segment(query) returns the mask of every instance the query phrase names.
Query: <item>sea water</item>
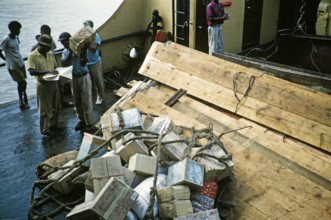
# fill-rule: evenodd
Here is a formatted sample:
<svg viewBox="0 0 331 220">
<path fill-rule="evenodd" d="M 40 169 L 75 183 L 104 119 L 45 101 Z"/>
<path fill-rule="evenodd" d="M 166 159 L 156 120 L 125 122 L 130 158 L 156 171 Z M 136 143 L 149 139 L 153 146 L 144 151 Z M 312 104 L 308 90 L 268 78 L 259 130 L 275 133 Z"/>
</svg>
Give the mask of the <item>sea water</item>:
<svg viewBox="0 0 331 220">
<path fill-rule="evenodd" d="M 73 34 L 82 27 L 83 20 L 91 19 L 94 23 L 94 28 L 96 29 L 109 19 L 119 6 L 123 0 L 38 0 L 28 1 L 26 0 L 0 0 L 0 40 L 2 41 L 5 36 L 9 34 L 8 23 L 13 20 L 19 21 L 22 25 L 21 32 L 19 36 L 20 44 L 20 51 L 23 57 L 27 57 L 32 47 L 36 42 L 35 36 L 40 33 L 40 26 L 46 24 L 50 26 L 52 31 L 51 34 L 56 43 L 57 49 L 63 48 L 60 42 L 57 41 L 60 34 L 65 31 Z M 17 85 L 11 78 L 5 66 L 0 67 L 0 105 L 17 100 L 18 100 Z M 27 93 L 29 97 L 34 96 L 36 92 L 35 83 L 35 79 L 27 73 Z M 5 63 L 0 57 L 0 64 Z M 25 65 L 27 68 L 27 64 L 25 61 Z"/>
</svg>

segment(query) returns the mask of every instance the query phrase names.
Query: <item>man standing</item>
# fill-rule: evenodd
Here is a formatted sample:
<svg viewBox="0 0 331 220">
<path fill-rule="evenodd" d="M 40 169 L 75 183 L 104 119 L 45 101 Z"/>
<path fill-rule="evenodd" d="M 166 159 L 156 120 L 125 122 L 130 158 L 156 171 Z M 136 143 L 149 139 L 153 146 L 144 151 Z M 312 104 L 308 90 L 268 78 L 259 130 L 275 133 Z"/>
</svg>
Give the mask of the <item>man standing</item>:
<svg viewBox="0 0 331 220">
<path fill-rule="evenodd" d="M 28 100 L 26 92 L 27 83 L 25 79 L 27 78 L 26 71 L 24 63 L 23 58 L 19 51 L 19 38 L 20 30 L 22 26 L 18 21 L 11 21 L 8 26 L 10 32 L 3 40 L 0 45 L 0 56 L 6 63 L 7 68 L 13 80 L 17 83 L 17 87 L 19 98 L 20 105 L 18 106 L 22 109 L 29 109 L 30 107 L 28 103 Z M 4 57 L 2 51 L 6 52 Z"/>
<path fill-rule="evenodd" d="M 45 24 L 41 26 L 40 29 L 40 34 L 36 35 L 35 38 L 38 42 L 40 40 L 38 40 L 40 36 L 40 35 L 45 34 L 49 35 L 50 37 L 51 35 L 51 30 L 50 26 L 49 26 Z M 54 52 L 56 48 L 56 44 L 54 40 L 52 40 L 52 45 L 51 50 L 54 54 Z M 39 45 L 37 41 L 37 45 L 36 43 L 32 48 L 31 51 L 35 50 L 38 46 Z"/>
<path fill-rule="evenodd" d="M 87 65 L 87 56 L 86 58 L 88 44 L 86 44 L 79 54 L 74 54 L 70 48 L 69 40 L 71 36 L 68 32 L 64 32 L 59 35 L 59 40 L 64 47 L 62 54 L 61 62 L 63 66 L 73 65 L 72 76 L 72 83 L 74 102 L 79 120 L 79 121 L 75 127 L 75 131 L 80 131 L 78 130 L 89 132 L 91 133 L 95 131 L 95 128 L 92 124 L 92 113 L 93 109 L 92 98 L 92 83 Z"/>
<path fill-rule="evenodd" d="M 95 40 L 95 42 L 91 42 L 90 45 L 87 50 L 87 64 L 89 69 L 91 73 L 92 81 L 97 91 L 97 97 L 96 104 L 98 105 L 102 103 L 104 98 L 104 81 L 102 69 L 102 64 L 100 55 L 100 51 L 101 39 L 98 33 L 96 33 Z M 85 22 L 84 20 L 84 25 L 93 28 L 93 22 L 90 20 L 86 20 Z"/>
<path fill-rule="evenodd" d="M 229 15 L 224 12 L 224 6 L 217 0 L 211 0 L 211 2 L 207 5 L 206 9 L 206 13 L 208 28 L 208 38 L 209 54 L 215 53 L 222 54 L 223 52 L 222 26 L 223 22 L 229 18 Z"/>
<path fill-rule="evenodd" d="M 55 69 L 57 65 L 54 54 L 50 51 L 52 46 L 52 39 L 49 35 L 43 34 L 39 38 L 38 45 L 37 49 L 31 52 L 28 57 L 28 70 L 33 77 L 34 75 L 37 81 L 36 85 L 38 106 L 40 121 L 40 129 L 43 139 L 50 139 L 51 137 L 50 131 L 58 131 L 62 130 L 58 127 L 59 97 L 59 92 L 58 85 L 57 81 L 47 81 L 42 77 L 48 73 L 55 74 L 59 74 Z"/>
</svg>

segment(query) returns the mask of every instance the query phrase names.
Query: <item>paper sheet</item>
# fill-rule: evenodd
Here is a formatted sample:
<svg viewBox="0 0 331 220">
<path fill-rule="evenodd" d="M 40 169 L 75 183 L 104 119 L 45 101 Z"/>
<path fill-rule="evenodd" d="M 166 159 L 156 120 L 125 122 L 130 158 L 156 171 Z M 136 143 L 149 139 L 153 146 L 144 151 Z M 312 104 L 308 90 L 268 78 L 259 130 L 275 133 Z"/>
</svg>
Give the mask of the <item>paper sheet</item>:
<svg viewBox="0 0 331 220">
<path fill-rule="evenodd" d="M 72 66 L 68 66 L 70 67 L 59 67 L 54 70 L 56 70 L 60 73 L 58 74 L 53 74 L 49 73 L 43 76 L 44 79 L 48 81 L 55 81 L 59 80 L 60 75 L 62 77 L 64 77 L 70 79 L 72 79 Z"/>
</svg>

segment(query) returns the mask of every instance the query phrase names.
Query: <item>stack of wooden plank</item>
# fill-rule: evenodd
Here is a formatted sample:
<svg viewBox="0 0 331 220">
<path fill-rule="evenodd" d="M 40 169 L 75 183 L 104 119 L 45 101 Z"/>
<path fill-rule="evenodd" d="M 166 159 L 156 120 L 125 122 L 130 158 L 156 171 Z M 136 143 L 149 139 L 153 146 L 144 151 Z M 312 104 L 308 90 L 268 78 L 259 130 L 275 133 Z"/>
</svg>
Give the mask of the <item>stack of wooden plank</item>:
<svg viewBox="0 0 331 220">
<path fill-rule="evenodd" d="M 331 101 L 330 96 L 268 75 L 262 72 L 235 64 L 173 43 L 163 44 L 155 42 L 150 50 L 139 72 L 144 75 L 160 83 L 158 86 L 151 86 L 147 83 L 139 82 L 129 91 L 122 93 L 122 98 L 104 114 L 110 114 L 116 106 L 125 109 L 134 107 L 145 113 L 156 115 L 165 115 L 171 118 L 175 124 L 188 127 L 203 128 L 213 125 L 214 132 L 219 135 L 221 140 L 229 151 L 233 154 L 234 172 L 237 179 L 236 191 L 237 201 L 235 219 L 331 219 Z M 179 89 L 187 90 L 187 95 L 181 98 L 171 107 L 164 104 Z"/>
</svg>

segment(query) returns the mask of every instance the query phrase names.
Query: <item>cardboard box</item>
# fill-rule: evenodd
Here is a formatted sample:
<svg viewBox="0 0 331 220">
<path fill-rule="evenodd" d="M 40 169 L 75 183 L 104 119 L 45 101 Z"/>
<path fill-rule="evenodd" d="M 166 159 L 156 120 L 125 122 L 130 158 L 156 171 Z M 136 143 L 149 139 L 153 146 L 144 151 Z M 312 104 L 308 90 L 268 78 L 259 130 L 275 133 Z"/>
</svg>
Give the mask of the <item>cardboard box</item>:
<svg viewBox="0 0 331 220">
<path fill-rule="evenodd" d="M 214 208 L 214 206 L 215 200 L 197 193 L 192 193 L 191 195 L 191 199 L 192 205 L 194 212 L 197 212 L 209 210 Z"/>
<path fill-rule="evenodd" d="M 162 145 L 161 146 L 162 153 L 164 153 L 169 157 L 175 161 L 179 161 L 184 159 L 185 157 L 185 151 L 187 147 L 187 144 L 183 142 L 175 142 L 177 143 L 173 143 Z M 162 142 L 167 142 L 181 140 L 179 136 L 172 131 L 163 137 Z"/>
<path fill-rule="evenodd" d="M 119 156 L 108 156 L 110 157 L 106 157 L 96 158 L 91 160 L 91 176 L 93 181 L 94 195 L 97 196 L 98 194 L 111 177 L 116 177 L 122 181 L 124 181 L 122 168 L 121 161 Z"/>
<path fill-rule="evenodd" d="M 196 213 L 179 216 L 174 218 L 174 220 L 207 220 L 221 220 L 220 217 L 219 213 L 217 209 L 210 209 L 212 210 L 208 210 L 199 212 Z"/>
<path fill-rule="evenodd" d="M 226 167 L 224 164 L 213 158 L 205 156 L 203 157 L 199 156 L 195 158 L 196 161 L 205 166 L 205 181 L 209 180 L 218 179 L 222 178 L 223 176 L 228 174 L 227 173 Z M 226 156 L 226 155 L 222 148 L 215 144 L 213 145 L 212 145 L 210 149 L 204 149 L 202 152 L 206 154 L 216 156 L 214 157 L 220 158 Z M 197 152 L 200 148 L 193 148 L 191 152 L 191 156 L 193 159 L 193 157 Z M 226 163 L 231 169 L 234 165 L 232 161 L 233 160 L 227 160 Z"/>
<path fill-rule="evenodd" d="M 113 133 L 117 132 L 123 129 L 136 129 L 143 130 L 143 126 L 141 114 L 137 108 L 131 108 L 133 109 L 128 109 L 121 112 L 121 117 L 120 119 L 117 113 L 111 113 L 110 115 L 111 127 L 112 125 L 111 129 Z"/>
<path fill-rule="evenodd" d="M 94 150 L 102 145 L 106 140 L 102 138 L 88 133 L 84 133 L 84 137 L 83 137 L 82 141 L 76 160 L 78 160 L 82 159 L 92 152 Z M 106 147 L 104 147 L 100 149 L 97 154 L 92 157 L 92 158 L 96 158 L 100 157 L 106 153 L 107 151 Z M 90 167 L 90 163 L 91 159 L 87 159 L 83 164 L 83 166 L 88 167 Z"/>
<path fill-rule="evenodd" d="M 87 43 L 94 42 L 96 33 L 92 28 L 88 26 L 84 26 L 71 37 L 70 36 L 69 42 L 69 46 L 72 51 L 77 55 L 78 55 Z"/>
<path fill-rule="evenodd" d="M 144 144 L 142 140 L 138 140 L 140 139 L 130 141 L 124 145 L 122 144 L 126 141 L 132 138 L 134 138 L 136 137 L 134 133 L 130 132 L 125 135 L 124 138 L 119 140 L 116 144 L 116 152 L 127 164 L 129 161 L 130 157 L 137 153 L 141 154 L 148 155 L 148 149 L 146 145 Z"/>
<path fill-rule="evenodd" d="M 84 202 L 92 201 L 95 197 L 93 192 L 86 189 L 85 192 L 85 197 Z"/>
<path fill-rule="evenodd" d="M 109 140 L 112 136 L 111 128 L 111 124 L 110 120 L 109 115 L 103 115 L 100 117 L 100 121 L 103 137 L 104 139 Z"/>
<path fill-rule="evenodd" d="M 94 200 L 75 206 L 68 214 L 66 217 L 70 220 L 84 219 L 99 219 L 100 217 L 103 219 L 124 219 L 128 212 L 131 208 L 138 197 L 139 194 L 117 178 L 111 178 L 100 192 L 95 198 Z"/>
<path fill-rule="evenodd" d="M 57 191 L 62 193 L 67 194 L 74 189 L 74 186 L 71 181 L 85 170 L 81 167 L 77 167 L 73 169 L 68 173 L 66 175 L 65 172 L 67 172 L 69 168 L 67 169 L 59 170 L 51 174 L 51 175 L 47 178 L 58 181 L 55 183 L 54 183 L 52 187 Z M 70 166 L 75 162 L 74 160 L 70 160 L 70 161 L 63 165 L 63 167 Z"/>
<path fill-rule="evenodd" d="M 173 165 L 169 167 L 168 171 L 167 182 L 167 186 L 176 185 L 187 185 L 193 188 L 203 187 L 204 173 L 204 166 L 194 161 L 187 158 L 183 159 L 185 160 L 180 161 Z"/>
<path fill-rule="evenodd" d="M 137 174 L 125 167 L 122 167 L 123 174 L 124 180 L 124 181 L 127 185 L 132 187 L 132 183 L 133 183 Z"/>
<path fill-rule="evenodd" d="M 170 186 L 157 189 L 157 198 L 159 203 L 164 202 L 175 200 L 190 200 L 190 190 L 188 186 L 184 185 L 178 185 L 176 186 Z"/>
<path fill-rule="evenodd" d="M 171 118 L 165 116 L 161 116 L 159 117 L 155 117 L 153 121 L 149 128 L 146 128 L 146 130 L 159 134 L 162 132 L 164 134 L 168 133 L 168 132 L 172 131 L 173 127 Z"/>
<path fill-rule="evenodd" d="M 135 172 L 136 173 L 144 175 L 154 175 L 155 173 L 155 171 L 157 159 L 153 157 L 145 155 L 140 154 L 136 154 L 131 157 L 130 158 L 128 166 L 128 169 Z"/>
<path fill-rule="evenodd" d="M 193 210 L 192 205 L 190 200 L 174 200 L 172 201 L 158 203 L 159 209 L 159 216 L 162 218 L 171 218 L 179 216 L 193 213 Z"/>
</svg>

